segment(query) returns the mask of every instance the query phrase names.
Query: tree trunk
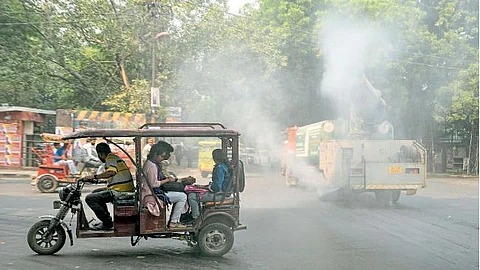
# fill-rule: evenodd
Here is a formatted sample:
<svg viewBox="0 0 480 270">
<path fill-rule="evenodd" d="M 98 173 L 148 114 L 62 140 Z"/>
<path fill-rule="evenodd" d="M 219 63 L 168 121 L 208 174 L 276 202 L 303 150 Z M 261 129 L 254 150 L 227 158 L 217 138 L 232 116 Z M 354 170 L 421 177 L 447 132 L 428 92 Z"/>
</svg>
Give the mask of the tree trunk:
<svg viewBox="0 0 480 270">
<path fill-rule="evenodd" d="M 473 128 L 470 132 L 470 138 L 468 152 L 467 170 L 466 174 L 469 175 L 470 175 L 471 154 L 472 150 L 473 133 L 474 124 L 472 123 Z"/>
<path fill-rule="evenodd" d="M 126 72 L 125 63 L 125 59 L 130 55 L 122 56 L 121 56 L 117 54 L 117 63 L 119 67 L 120 71 L 120 75 L 121 75 L 124 86 L 127 89 L 131 88 L 130 87 L 127 74 Z"/>
</svg>

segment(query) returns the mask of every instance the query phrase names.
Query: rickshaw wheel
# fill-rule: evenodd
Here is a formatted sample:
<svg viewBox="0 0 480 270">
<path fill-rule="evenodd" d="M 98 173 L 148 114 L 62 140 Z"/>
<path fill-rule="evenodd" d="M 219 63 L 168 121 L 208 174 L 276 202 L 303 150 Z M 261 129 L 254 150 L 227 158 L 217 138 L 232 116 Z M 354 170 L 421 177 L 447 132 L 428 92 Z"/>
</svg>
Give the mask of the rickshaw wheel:
<svg viewBox="0 0 480 270">
<path fill-rule="evenodd" d="M 200 250 L 203 254 L 208 256 L 219 257 L 225 254 L 233 247 L 234 238 L 233 231 L 229 227 L 224 224 L 220 223 L 211 223 L 202 228 L 198 236 L 198 246 Z"/>
<path fill-rule="evenodd" d="M 66 235 L 64 229 L 59 225 L 51 230 L 53 230 L 49 235 L 47 232 L 50 224 L 50 220 L 41 220 L 33 225 L 28 232 L 27 238 L 28 244 L 32 250 L 41 255 L 51 255 L 57 252 L 64 246 L 66 239 Z"/>
<path fill-rule="evenodd" d="M 55 191 L 58 185 L 57 179 L 55 179 L 55 177 L 48 175 L 43 175 L 45 176 L 41 176 L 37 182 L 37 186 L 39 190 L 43 193 L 50 193 Z"/>
</svg>

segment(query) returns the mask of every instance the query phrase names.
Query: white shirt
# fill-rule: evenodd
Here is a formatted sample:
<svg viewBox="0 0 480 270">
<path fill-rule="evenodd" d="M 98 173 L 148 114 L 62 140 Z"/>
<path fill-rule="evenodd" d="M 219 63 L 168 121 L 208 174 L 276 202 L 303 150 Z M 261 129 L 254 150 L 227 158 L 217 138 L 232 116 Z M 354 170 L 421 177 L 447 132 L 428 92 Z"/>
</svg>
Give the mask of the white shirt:
<svg viewBox="0 0 480 270">
<path fill-rule="evenodd" d="M 142 162 L 145 163 L 147 159 L 147 157 L 151 149 L 152 145 L 147 143 L 142 150 L 141 154 L 142 156 Z"/>
<path fill-rule="evenodd" d="M 98 161 L 99 161 L 98 155 L 95 149 L 95 146 L 90 143 L 87 143 L 82 146 L 82 160 L 85 162 L 87 162 L 91 160 Z"/>
</svg>

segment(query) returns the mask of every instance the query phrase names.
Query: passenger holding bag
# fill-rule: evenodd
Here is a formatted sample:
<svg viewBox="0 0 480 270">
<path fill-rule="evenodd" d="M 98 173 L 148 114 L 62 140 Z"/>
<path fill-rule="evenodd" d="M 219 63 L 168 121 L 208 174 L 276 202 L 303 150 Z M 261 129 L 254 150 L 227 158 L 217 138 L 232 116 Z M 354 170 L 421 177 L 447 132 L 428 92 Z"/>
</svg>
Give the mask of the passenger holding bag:
<svg viewBox="0 0 480 270">
<path fill-rule="evenodd" d="M 197 186 L 192 184 L 185 186 L 184 190 L 187 195 L 191 193 L 198 193 L 198 194 L 201 198 L 205 193 L 209 191 L 208 187 Z"/>
<path fill-rule="evenodd" d="M 158 189 L 166 191 L 164 192 L 170 202 L 173 203 L 173 207 L 169 225 L 169 229 L 185 229 L 186 225 L 179 223 L 180 216 L 185 206 L 187 200 L 187 196 L 183 191 L 183 186 L 180 182 L 176 182 L 177 179 L 168 175 L 162 167 L 162 162 L 168 160 L 174 148 L 168 143 L 164 141 L 160 141 L 154 145 L 153 145 L 147 157 L 147 161 L 145 162 L 144 169 L 146 180 L 150 184 L 145 187 L 151 186 L 156 194 Z M 165 190 L 164 186 L 168 183 L 178 183 L 182 186 L 181 191 L 172 190 L 172 191 Z M 144 194 L 152 193 L 146 190 L 143 190 Z"/>
<path fill-rule="evenodd" d="M 166 191 L 167 192 L 169 191 L 184 192 L 184 190 L 187 185 L 191 185 L 195 183 L 196 181 L 195 177 L 189 176 L 184 178 L 174 180 L 164 184 L 161 186 L 162 190 Z"/>
<path fill-rule="evenodd" d="M 179 182 L 174 179 L 173 181 L 167 182 L 165 184 L 161 185 L 161 189 L 166 192 L 184 192 L 184 185 L 180 182 Z"/>
</svg>

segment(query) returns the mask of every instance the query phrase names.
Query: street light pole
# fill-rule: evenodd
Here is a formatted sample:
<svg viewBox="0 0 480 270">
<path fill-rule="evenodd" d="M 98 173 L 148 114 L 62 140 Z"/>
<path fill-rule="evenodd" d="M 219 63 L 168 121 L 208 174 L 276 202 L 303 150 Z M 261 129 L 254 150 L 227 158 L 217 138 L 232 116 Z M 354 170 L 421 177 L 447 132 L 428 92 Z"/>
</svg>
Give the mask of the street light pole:
<svg viewBox="0 0 480 270">
<path fill-rule="evenodd" d="M 156 53 L 155 55 L 157 43 L 157 39 L 161 37 L 168 36 L 168 32 L 162 32 L 155 35 L 154 40 L 152 46 L 152 64 L 151 85 L 151 117 L 150 122 L 154 122 L 151 120 L 153 120 L 155 112 L 155 107 L 159 107 L 160 106 L 159 101 L 159 94 L 155 89 L 156 66 Z M 154 95 L 154 90 L 156 94 L 158 94 L 158 100 Z"/>
</svg>

